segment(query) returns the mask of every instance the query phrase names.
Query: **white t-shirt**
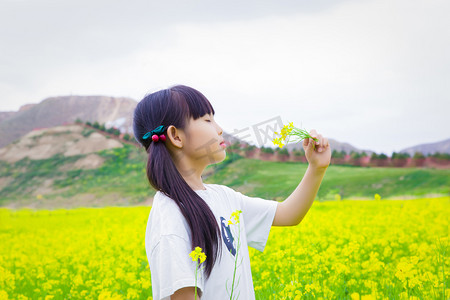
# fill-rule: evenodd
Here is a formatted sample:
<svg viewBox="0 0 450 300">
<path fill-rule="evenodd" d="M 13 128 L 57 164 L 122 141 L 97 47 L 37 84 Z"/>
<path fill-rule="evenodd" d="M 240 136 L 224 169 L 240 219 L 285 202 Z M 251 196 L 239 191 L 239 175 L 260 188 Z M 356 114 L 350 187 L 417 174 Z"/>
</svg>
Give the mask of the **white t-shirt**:
<svg viewBox="0 0 450 300">
<path fill-rule="evenodd" d="M 233 295 L 239 295 L 239 300 L 255 299 L 248 249 L 247 245 L 263 252 L 267 241 L 276 210 L 277 202 L 256 197 L 249 197 L 226 186 L 215 184 L 204 184 L 207 190 L 198 190 L 194 191 L 209 205 L 221 229 L 222 251 L 216 262 L 209 278 L 205 280 L 203 272 L 198 272 L 197 279 L 197 286 L 202 292 L 202 300 L 215 299 L 227 299 L 231 290 L 236 254 L 238 264 L 236 271 Z M 195 286 L 195 264 L 189 255 L 191 251 L 191 235 L 189 227 L 175 201 L 158 191 L 155 195 L 146 228 L 145 243 L 146 252 L 150 267 L 153 295 L 153 299 L 170 299 L 170 295 L 182 287 Z M 241 210 L 240 224 L 228 224 L 232 213 L 237 210 Z M 239 252 L 237 252 L 239 227 L 240 225 L 240 245 Z"/>
</svg>

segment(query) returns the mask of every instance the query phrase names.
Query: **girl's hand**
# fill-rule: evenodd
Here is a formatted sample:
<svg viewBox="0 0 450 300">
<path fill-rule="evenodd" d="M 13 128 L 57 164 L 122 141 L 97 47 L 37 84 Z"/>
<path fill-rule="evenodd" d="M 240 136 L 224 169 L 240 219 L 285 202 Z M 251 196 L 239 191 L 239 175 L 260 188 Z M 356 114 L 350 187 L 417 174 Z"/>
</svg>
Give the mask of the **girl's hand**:
<svg viewBox="0 0 450 300">
<path fill-rule="evenodd" d="M 331 150 L 327 138 L 322 137 L 322 135 L 317 133 L 315 129 L 310 130 L 310 135 L 314 138 L 316 138 L 320 141 L 316 142 L 311 139 L 307 138 L 303 140 L 303 146 L 305 153 L 306 158 L 310 166 L 319 169 L 325 169 L 329 166 L 331 158 Z M 315 143 L 315 149 L 314 151 L 313 143 Z"/>
</svg>

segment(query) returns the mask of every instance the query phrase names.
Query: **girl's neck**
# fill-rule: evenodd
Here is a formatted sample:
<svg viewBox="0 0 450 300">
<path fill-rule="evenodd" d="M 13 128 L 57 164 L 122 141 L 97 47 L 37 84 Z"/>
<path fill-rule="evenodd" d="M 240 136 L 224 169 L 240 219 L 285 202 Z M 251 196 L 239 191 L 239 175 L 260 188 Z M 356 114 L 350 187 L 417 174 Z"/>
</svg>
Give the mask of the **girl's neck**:
<svg viewBox="0 0 450 300">
<path fill-rule="evenodd" d="M 194 191 L 199 190 L 205 190 L 206 188 L 203 183 L 201 176 L 200 178 L 184 178 L 187 183 Z"/>
</svg>

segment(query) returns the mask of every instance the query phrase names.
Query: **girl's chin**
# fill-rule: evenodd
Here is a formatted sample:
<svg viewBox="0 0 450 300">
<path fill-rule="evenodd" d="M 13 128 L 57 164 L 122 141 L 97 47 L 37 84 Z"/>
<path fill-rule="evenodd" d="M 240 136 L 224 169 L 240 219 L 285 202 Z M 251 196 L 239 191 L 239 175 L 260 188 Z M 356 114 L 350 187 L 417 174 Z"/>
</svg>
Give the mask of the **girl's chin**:
<svg viewBox="0 0 450 300">
<path fill-rule="evenodd" d="M 226 156 L 226 151 L 223 151 L 223 156 L 219 157 L 216 161 L 216 163 L 219 163 L 225 160 Z"/>
</svg>

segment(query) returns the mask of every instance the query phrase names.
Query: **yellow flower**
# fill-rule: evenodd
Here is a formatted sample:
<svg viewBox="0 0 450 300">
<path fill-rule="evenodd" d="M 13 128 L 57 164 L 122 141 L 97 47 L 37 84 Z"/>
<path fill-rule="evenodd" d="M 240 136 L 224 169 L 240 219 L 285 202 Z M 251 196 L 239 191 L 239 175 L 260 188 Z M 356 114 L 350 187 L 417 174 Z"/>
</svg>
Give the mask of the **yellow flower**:
<svg viewBox="0 0 450 300">
<path fill-rule="evenodd" d="M 381 199 L 381 197 L 377 192 L 374 196 L 375 201 L 380 201 Z"/>
<path fill-rule="evenodd" d="M 281 137 L 275 138 L 271 141 L 276 145 L 277 145 L 281 148 L 286 144 L 282 143 L 288 141 L 290 137 L 294 137 L 298 139 L 294 141 L 300 141 L 306 138 L 312 138 L 307 131 L 305 130 L 294 127 L 293 122 L 289 122 L 289 124 L 283 126 L 280 133 L 276 132 L 273 132 L 277 135 L 281 135 Z M 313 138 L 316 142 L 318 140 L 317 138 Z M 315 147 L 313 143 L 314 149 Z"/>
<path fill-rule="evenodd" d="M 281 148 L 285 145 L 282 143 L 282 139 L 280 138 L 275 138 L 274 140 L 273 138 L 273 142 L 276 146 L 277 145 Z"/>
<path fill-rule="evenodd" d="M 238 210 L 234 211 L 231 215 L 230 220 L 228 222 L 229 226 L 231 224 L 239 224 L 240 220 L 240 215 L 242 212 L 241 210 Z M 231 220 L 234 219 L 234 222 Z"/>
<path fill-rule="evenodd" d="M 189 255 L 191 257 L 194 262 L 199 260 L 200 258 L 200 264 L 204 262 L 206 260 L 206 256 L 205 253 L 202 252 L 202 248 L 198 247 L 195 247 L 195 251 L 194 249 Z"/>
</svg>

